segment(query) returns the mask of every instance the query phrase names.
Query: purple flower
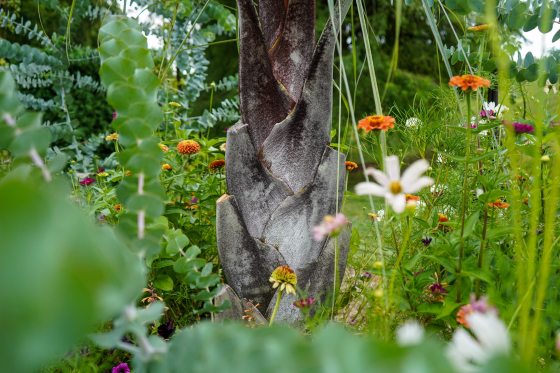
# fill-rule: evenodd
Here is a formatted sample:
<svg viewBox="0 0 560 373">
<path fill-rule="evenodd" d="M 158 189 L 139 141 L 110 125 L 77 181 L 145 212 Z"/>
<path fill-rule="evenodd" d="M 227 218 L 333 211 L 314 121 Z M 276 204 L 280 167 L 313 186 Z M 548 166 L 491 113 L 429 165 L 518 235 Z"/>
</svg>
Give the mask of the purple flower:
<svg viewBox="0 0 560 373">
<path fill-rule="evenodd" d="M 428 288 L 430 292 L 434 295 L 438 295 L 447 294 L 448 292 L 442 284 L 438 282 L 431 284 Z"/>
<path fill-rule="evenodd" d="M 112 368 L 112 373 L 130 373 L 130 369 L 127 363 L 121 363 L 116 366 Z"/>
<path fill-rule="evenodd" d="M 159 336 L 163 337 L 164 339 L 168 339 L 174 334 L 175 330 L 175 328 L 173 320 L 168 320 L 168 321 L 160 325 L 157 330 Z"/>
<path fill-rule="evenodd" d="M 363 273 L 362 276 L 362 277 L 368 279 L 370 279 L 374 276 L 369 272 L 367 271 Z"/>
<path fill-rule="evenodd" d="M 95 182 L 95 179 L 90 177 L 87 177 L 79 181 L 80 185 L 85 186 L 87 186 Z"/>
<path fill-rule="evenodd" d="M 432 238 L 430 237 L 423 237 L 425 238 L 421 238 L 423 239 L 421 240 L 424 245 L 425 246 L 429 246 L 432 241 Z"/>
<path fill-rule="evenodd" d="M 489 305 L 487 297 L 484 296 L 478 299 L 477 300 L 475 294 L 471 294 L 470 299 L 470 307 L 471 305 L 473 311 L 483 313 L 492 312 L 496 312 L 496 308 L 490 305 Z"/>
<path fill-rule="evenodd" d="M 112 119 L 113 121 L 117 119 L 118 115 L 116 111 L 115 110 L 112 114 Z"/>
<path fill-rule="evenodd" d="M 426 292 L 428 296 L 428 300 L 431 302 L 443 302 L 445 299 L 445 297 L 448 293 L 444 283 L 440 283 L 436 275 L 436 282 L 429 285 L 427 287 L 425 291 Z"/>
<path fill-rule="evenodd" d="M 199 200 L 196 196 L 194 196 L 190 199 L 190 203 L 192 204 L 196 204 L 200 201 Z"/>
<path fill-rule="evenodd" d="M 514 122 L 511 124 L 516 134 L 528 133 L 532 133 L 534 132 L 534 128 L 531 124 L 527 124 L 518 122 Z"/>
<path fill-rule="evenodd" d="M 338 234 L 343 227 L 349 223 L 345 216 L 341 213 L 339 213 L 334 216 L 326 215 L 321 223 L 313 228 L 313 237 L 315 241 L 320 241 L 326 237 L 330 235 L 334 235 Z"/>
</svg>

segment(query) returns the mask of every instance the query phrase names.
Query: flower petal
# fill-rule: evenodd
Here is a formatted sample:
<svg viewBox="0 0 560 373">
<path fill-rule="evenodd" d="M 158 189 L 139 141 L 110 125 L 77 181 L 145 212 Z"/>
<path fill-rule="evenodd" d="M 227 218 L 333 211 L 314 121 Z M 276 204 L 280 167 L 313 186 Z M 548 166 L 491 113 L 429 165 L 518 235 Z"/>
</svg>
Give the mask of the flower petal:
<svg viewBox="0 0 560 373">
<path fill-rule="evenodd" d="M 385 171 L 390 181 L 396 181 L 400 179 L 400 163 L 398 157 L 393 155 L 394 156 L 389 156 L 385 158 Z"/>
<path fill-rule="evenodd" d="M 402 182 L 404 192 L 407 193 L 412 194 L 417 192 L 423 188 L 431 185 L 435 182 L 432 178 L 424 176 L 412 183 L 407 184 L 403 183 Z"/>
<path fill-rule="evenodd" d="M 481 312 L 475 312 L 466 317 L 471 329 L 484 349 L 491 355 L 505 354 L 509 353 L 511 345 L 507 329 L 503 322 L 498 318 L 495 312 L 479 313 Z"/>
<path fill-rule="evenodd" d="M 462 371 L 474 371 L 475 366 L 471 363 L 476 362 L 481 362 L 486 360 L 488 356 L 478 342 L 467 332 L 462 328 L 455 331 L 452 341 L 447 350 L 447 355 L 453 364 Z"/>
<path fill-rule="evenodd" d="M 389 184 L 389 179 L 385 173 L 379 170 L 372 168 L 368 168 L 365 173 L 368 175 L 373 176 L 375 179 L 380 185 L 385 187 L 385 186 Z"/>
<path fill-rule="evenodd" d="M 385 197 L 387 201 L 392 207 L 394 211 L 394 212 L 399 214 L 403 212 L 405 208 L 406 204 L 406 198 L 404 194 L 399 194 L 395 195 L 390 193 L 386 193 Z"/>
<path fill-rule="evenodd" d="M 371 182 L 362 182 L 360 183 L 359 183 L 355 186 L 355 190 L 356 194 L 361 195 L 385 196 L 386 190 L 381 186 L 375 183 Z"/>
<path fill-rule="evenodd" d="M 401 179 L 401 183 L 405 186 L 414 183 L 429 167 L 429 163 L 424 159 L 420 159 L 412 164 L 404 171 Z"/>
</svg>

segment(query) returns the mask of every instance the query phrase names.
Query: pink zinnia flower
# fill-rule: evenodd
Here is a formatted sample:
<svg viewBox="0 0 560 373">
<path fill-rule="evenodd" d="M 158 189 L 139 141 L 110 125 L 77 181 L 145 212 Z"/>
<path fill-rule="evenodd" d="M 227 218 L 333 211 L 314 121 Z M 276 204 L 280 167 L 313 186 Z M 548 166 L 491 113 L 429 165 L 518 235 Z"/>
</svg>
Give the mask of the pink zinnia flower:
<svg viewBox="0 0 560 373">
<path fill-rule="evenodd" d="M 116 366 L 112 368 L 112 373 L 130 373 L 130 369 L 127 363 L 121 363 Z"/>
<path fill-rule="evenodd" d="M 315 241 L 320 241 L 326 237 L 330 235 L 335 235 L 339 233 L 343 227 L 349 223 L 346 217 L 341 213 L 339 213 L 334 216 L 330 215 L 326 215 L 323 219 L 322 223 L 317 226 L 313 227 L 313 237 Z"/>
<path fill-rule="evenodd" d="M 310 297 L 306 298 L 300 299 L 294 302 L 293 305 L 298 308 L 303 309 L 309 308 L 311 306 L 316 302 L 316 299 L 313 297 Z"/>
<path fill-rule="evenodd" d="M 95 182 L 95 179 L 90 177 L 87 177 L 79 181 L 80 185 L 85 186 L 87 186 Z"/>
</svg>

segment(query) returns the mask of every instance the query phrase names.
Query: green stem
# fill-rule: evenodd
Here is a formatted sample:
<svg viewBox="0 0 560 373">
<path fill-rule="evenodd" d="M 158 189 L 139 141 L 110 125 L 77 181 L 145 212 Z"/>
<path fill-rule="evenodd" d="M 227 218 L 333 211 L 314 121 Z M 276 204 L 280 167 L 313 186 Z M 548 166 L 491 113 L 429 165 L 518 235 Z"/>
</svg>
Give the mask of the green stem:
<svg viewBox="0 0 560 373">
<path fill-rule="evenodd" d="M 339 253 L 338 240 L 338 236 L 332 238 L 336 239 L 335 240 L 335 250 L 334 254 L 335 254 L 334 262 L 333 289 L 332 302 L 331 309 L 331 320 L 334 320 L 337 290 L 337 286 L 339 274 L 338 268 L 339 262 Z"/>
<path fill-rule="evenodd" d="M 392 304 L 393 298 L 394 287 L 397 274 L 397 272 L 401 272 L 401 264 L 404 254 L 407 249 L 411 232 L 412 224 L 410 224 L 410 221 L 407 217 L 407 225 L 404 238 L 400 247 L 398 247 L 394 230 L 393 231 L 393 235 L 395 242 L 395 246 L 398 250 L 397 251 L 397 259 L 393 270 L 391 276 L 389 286 L 389 293 L 388 295 L 390 304 Z"/>
<path fill-rule="evenodd" d="M 466 128 L 466 140 L 465 163 L 463 181 L 463 191 L 461 213 L 461 225 L 460 240 L 459 255 L 457 267 L 457 273 L 456 302 L 460 303 L 462 298 L 461 296 L 461 292 L 462 278 L 461 280 L 462 265 L 465 248 L 465 242 L 464 233 L 468 200 L 468 192 L 470 189 L 468 186 L 468 177 L 471 143 L 471 136 L 472 132 L 470 120 L 471 106 L 471 97 L 469 92 L 466 96 L 467 101 Z"/>
<path fill-rule="evenodd" d="M 177 0 L 174 10 L 173 16 L 169 27 L 168 36 L 167 40 L 164 42 L 164 46 L 162 54 L 162 58 L 158 72 L 158 78 L 163 79 L 160 76 L 165 60 L 166 55 L 168 49 L 171 44 L 171 37 L 173 29 L 175 24 L 178 11 L 179 3 Z"/>
<path fill-rule="evenodd" d="M 482 270 L 483 266 L 484 258 L 484 252 L 486 245 L 486 239 L 488 223 L 488 206 L 485 206 L 484 212 L 483 225 L 482 237 L 480 247 L 478 262 L 478 268 Z M 480 279 L 477 279 L 476 284 L 476 289 L 475 291 L 477 298 L 480 297 L 480 291 L 481 283 Z"/>
<path fill-rule="evenodd" d="M 282 296 L 282 291 L 280 288 L 278 291 L 278 295 L 276 301 L 269 323 L 269 325 L 270 327 L 273 323 L 276 316 L 277 312 L 279 308 L 280 303 Z"/>
<path fill-rule="evenodd" d="M 556 215 L 560 194 L 560 165 L 557 164 L 560 153 L 560 143 L 558 137 L 553 143 L 554 155 L 553 159 L 554 163 L 550 169 L 552 174 L 549 177 L 550 183 L 548 187 L 546 203 L 544 207 L 544 236 L 542 254 L 539 267 L 536 294 L 534 321 L 529 340 L 529 343 L 537 344 L 538 336 L 540 330 L 542 319 L 543 307 L 549 286 L 549 282 L 552 265 L 553 250 L 556 242 L 554 242 Z"/>
</svg>

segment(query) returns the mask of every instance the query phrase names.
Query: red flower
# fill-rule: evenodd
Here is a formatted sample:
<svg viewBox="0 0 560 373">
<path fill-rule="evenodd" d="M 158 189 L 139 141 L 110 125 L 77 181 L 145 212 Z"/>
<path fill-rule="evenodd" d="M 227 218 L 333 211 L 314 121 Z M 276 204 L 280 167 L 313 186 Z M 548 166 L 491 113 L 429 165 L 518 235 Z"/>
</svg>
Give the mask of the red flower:
<svg viewBox="0 0 560 373">
<path fill-rule="evenodd" d="M 79 181 L 80 185 L 85 186 L 87 186 L 95 182 L 95 179 L 90 177 L 87 177 Z"/>
</svg>

